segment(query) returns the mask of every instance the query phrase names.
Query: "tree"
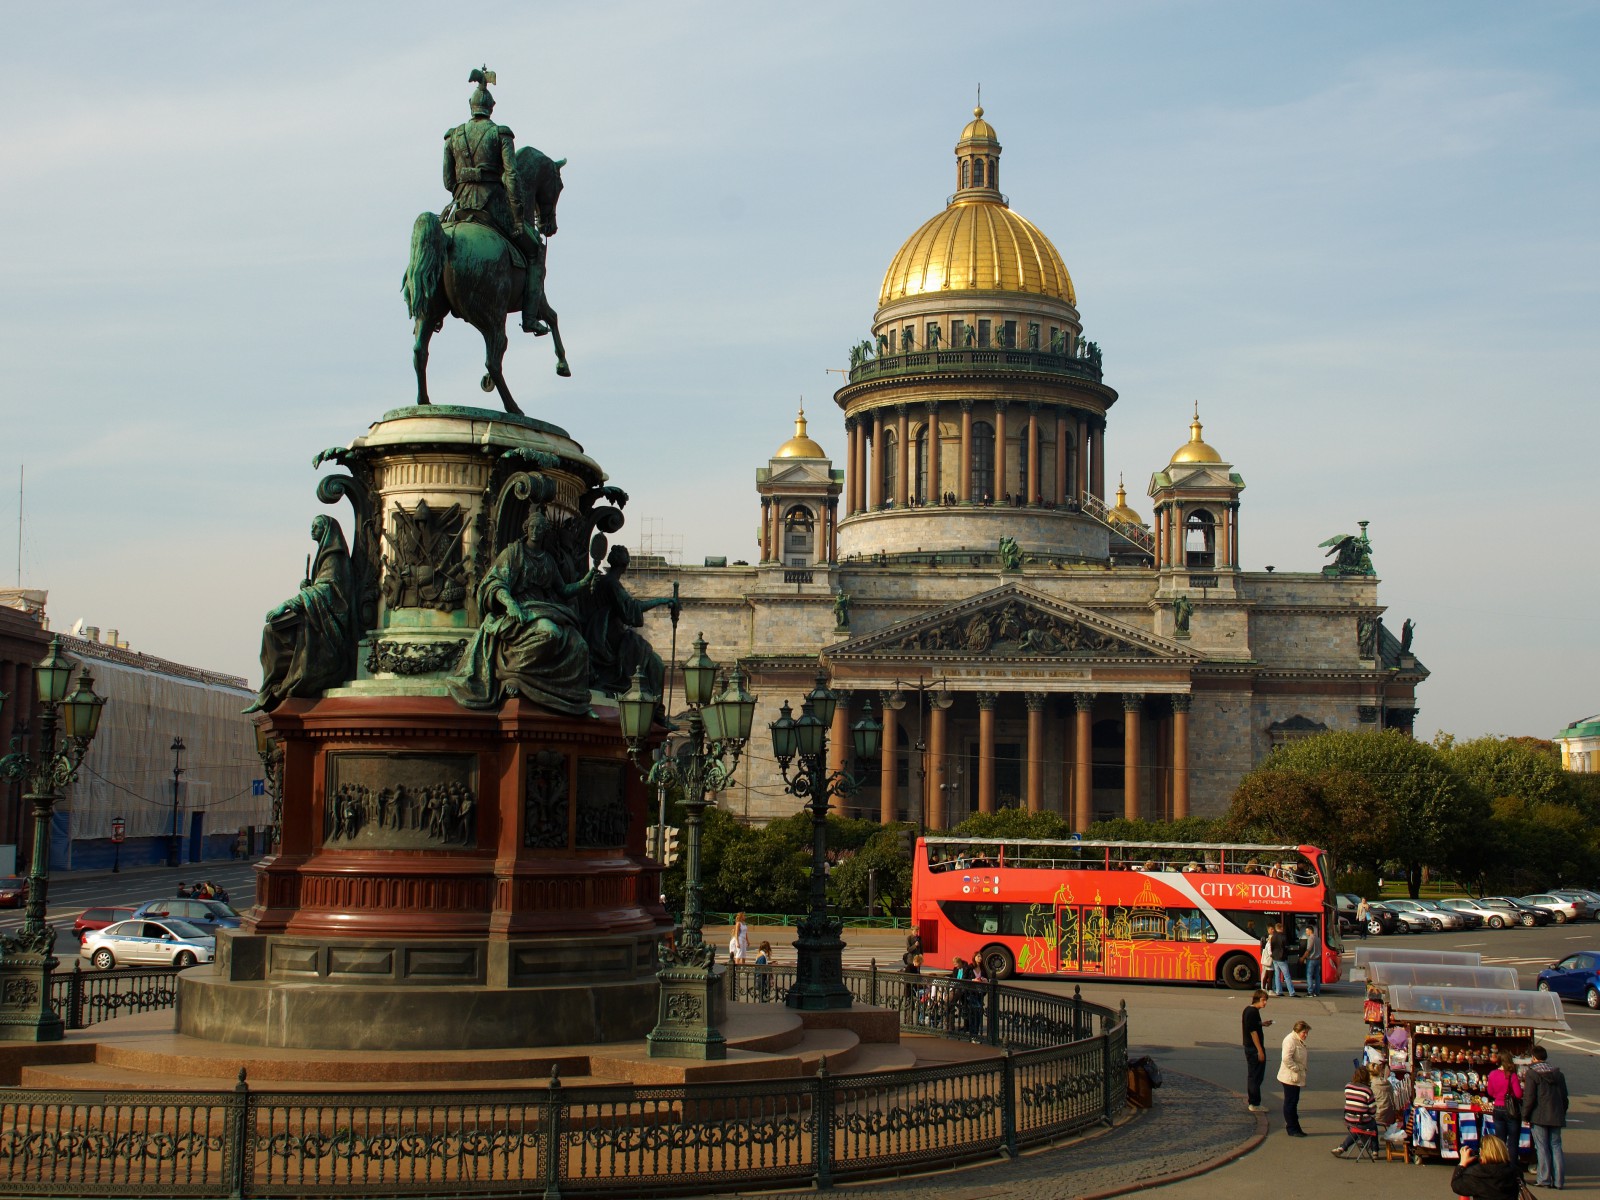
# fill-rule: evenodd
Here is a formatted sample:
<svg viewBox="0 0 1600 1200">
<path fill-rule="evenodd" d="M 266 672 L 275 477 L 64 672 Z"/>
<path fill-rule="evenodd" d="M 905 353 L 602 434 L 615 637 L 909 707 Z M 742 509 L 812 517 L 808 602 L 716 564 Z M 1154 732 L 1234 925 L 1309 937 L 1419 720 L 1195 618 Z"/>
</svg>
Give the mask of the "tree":
<svg viewBox="0 0 1600 1200">
<path fill-rule="evenodd" d="M 1451 766 L 1484 796 L 1490 799 L 1517 798 L 1532 806 L 1549 803 L 1564 803 L 1570 799 L 1568 781 L 1552 744 L 1524 738 L 1499 738 L 1487 736 L 1463 742 L 1454 740 L 1444 752 Z"/>
<path fill-rule="evenodd" d="M 1365 787 L 1377 801 L 1375 812 L 1388 814 L 1384 856 L 1404 863 L 1410 895 L 1419 895 L 1423 866 L 1473 874 L 1480 867 L 1484 840 L 1492 816 L 1488 801 L 1451 767 L 1447 753 L 1393 730 L 1377 732 L 1330 732 L 1289 743 L 1275 751 L 1258 770 L 1291 771 L 1318 781 L 1324 790 Z M 1348 795 L 1341 803 L 1354 802 Z"/>
<path fill-rule="evenodd" d="M 1277 756 L 1243 778 L 1237 789 L 1223 826 L 1227 840 L 1253 841 L 1315 845 L 1329 852 L 1340 869 L 1356 863 L 1375 864 L 1389 855 L 1394 818 L 1390 807 L 1366 779 L 1347 771 L 1325 770 L 1314 773 L 1277 766 Z"/>
<path fill-rule="evenodd" d="M 949 832 L 955 836 L 982 838 L 1029 839 L 1064 839 L 1072 833 L 1070 824 L 1058 814 L 1050 812 L 1031 813 L 1024 809 L 1015 806 L 1002 808 L 992 813 L 974 813 Z"/>
<path fill-rule="evenodd" d="M 900 848 L 900 827 L 879 828 L 860 849 L 837 865 L 829 879 L 839 906 L 851 908 L 865 907 L 868 898 L 870 873 L 874 871 L 877 903 L 886 908 L 905 907 L 910 903 L 912 868 L 910 859 Z"/>
<path fill-rule="evenodd" d="M 1085 837 L 1096 840 L 1139 841 L 1186 843 L 1216 841 L 1221 839 L 1222 822 L 1214 819 L 1190 817 L 1171 821 L 1129 820 L 1125 818 L 1114 818 L 1092 823 L 1084 833 Z"/>
</svg>

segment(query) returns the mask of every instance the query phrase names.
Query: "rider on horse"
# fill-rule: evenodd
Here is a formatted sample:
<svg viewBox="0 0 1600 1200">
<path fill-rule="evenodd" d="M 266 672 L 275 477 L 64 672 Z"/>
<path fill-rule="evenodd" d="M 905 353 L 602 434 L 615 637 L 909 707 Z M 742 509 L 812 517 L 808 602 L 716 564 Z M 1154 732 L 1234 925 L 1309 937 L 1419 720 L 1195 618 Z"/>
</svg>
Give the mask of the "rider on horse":
<svg viewBox="0 0 1600 1200">
<path fill-rule="evenodd" d="M 444 133 L 443 183 L 454 199 L 443 215 L 444 223 L 475 222 L 496 230 L 526 259 L 526 278 L 522 317 L 523 331 L 541 334 L 548 332 L 548 326 L 537 319 L 543 294 L 544 246 L 536 229 L 524 220 L 523 200 L 516 175 L 514 135 L 508 127 L 495 124 L 491 118 L 495 102 L 487 86 L 495 76 L 485 68 L 472 70 L 469 81 L 478 85 L 470 97 L 471 120 Z"/>
</svg>

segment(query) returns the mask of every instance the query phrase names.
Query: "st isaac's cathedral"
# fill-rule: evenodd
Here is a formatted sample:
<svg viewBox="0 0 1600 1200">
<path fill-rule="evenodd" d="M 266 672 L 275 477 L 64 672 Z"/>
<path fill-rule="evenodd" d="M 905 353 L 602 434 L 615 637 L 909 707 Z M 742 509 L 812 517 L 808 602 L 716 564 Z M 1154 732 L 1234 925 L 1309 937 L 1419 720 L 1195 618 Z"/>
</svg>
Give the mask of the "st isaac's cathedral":
<svg viewBox="0 0 1600 1200">
<path fill-rule="evenodd" d="M 917 228 L 894 255 L 882 281 L 871 339 L 852 349 L 848 381 L 833 397 L 843 414 L 843 469 L 808 432 L 805 414 L 757 476 L 759 562 L 672 569 L 636 559 L 638 594 L 661 595 L 668 577 L 680 580 L 684 605 L 677 657 L 700 630 L 719 662 L 740 661 L 759 700 L 756 743 L 721 806 L 742 818 L 761 822 L 796 811 L 771 758 L 765 728 L 787 699 L 797 712 L 820 667 L 841 696 L 829 746 L 835 767 L 848 765 L 849 729 L 868 703 L 884 723 L 884 753 L 864 788 L 835 805 L 843 813 L 948 828 L 973 813 L 1013 805 L 1063 814 L 1078 828 L 1113 815 L 1152 819 L 1221 815 L 1239 779 L 1280 742 L 1329 729 L 1412 728 L 1423 667 L 1384 622 L 1364 529 L 1339 540 L 1320 574 L 1241 570 L 1242 476 L 1204 437 L 1200 416 L 1148 482 L 1148 519 L 1130 506 L 1123 486 L 1107 501 L 1105 441 L 1118 394 L 1102 380 L 1100 349 L 1084 337 L 1071 276 L 1050 238 L 1011 208 L 1000 187 L 1001 142 L 979 107 L 955 144 L 955 190 L 943 210 Z M 665 609 L 652 611 L 645 632 L 665 658 L 672 638 Z"/>
</svg>

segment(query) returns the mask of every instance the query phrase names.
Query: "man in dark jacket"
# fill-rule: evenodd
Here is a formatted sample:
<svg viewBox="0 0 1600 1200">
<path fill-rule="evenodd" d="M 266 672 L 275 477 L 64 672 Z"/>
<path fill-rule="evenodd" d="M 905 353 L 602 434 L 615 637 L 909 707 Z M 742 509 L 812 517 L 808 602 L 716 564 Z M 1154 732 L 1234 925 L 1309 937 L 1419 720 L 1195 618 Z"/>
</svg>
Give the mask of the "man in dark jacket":
<svg viewBox="0 0 1600 1200">
<path fill-rule="evenodd" d="M 1524 1086 L 1523 1118 L 1531 1127 L 1532 1140 L 1537 1156 L 1537 1186 L 1559 1189 L 1564 1188 L 1564 1161 L 1562 1148 L 1561 1131 L 1565 1124 L 1569 1098 L 1567 1083 L 1561 1070 L 1549 1064 L 1544 1046 L 1536 1046 L 1532 1052 L 1534 1061 L 1528 1070 Z"/>
</svg>

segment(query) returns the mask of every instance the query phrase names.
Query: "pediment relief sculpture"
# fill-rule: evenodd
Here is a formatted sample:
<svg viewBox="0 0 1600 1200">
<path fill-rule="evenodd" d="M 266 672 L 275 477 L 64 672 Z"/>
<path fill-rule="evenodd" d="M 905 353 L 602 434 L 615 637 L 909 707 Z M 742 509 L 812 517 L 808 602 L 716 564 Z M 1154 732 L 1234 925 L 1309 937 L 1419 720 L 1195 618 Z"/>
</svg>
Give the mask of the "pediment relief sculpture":
<svg viewBox="0 0 1600 1200">
<path fill-rule="evenodd" d="M 873 650 L 924 653 L 1023 655 L 1132 655 L 1150 658 L 1156 652 L 1075 617 L 1052 612 L 1015 599 L 971 613 L 952 614 L 949 619 L 887 638 Z"/>
</svg>

